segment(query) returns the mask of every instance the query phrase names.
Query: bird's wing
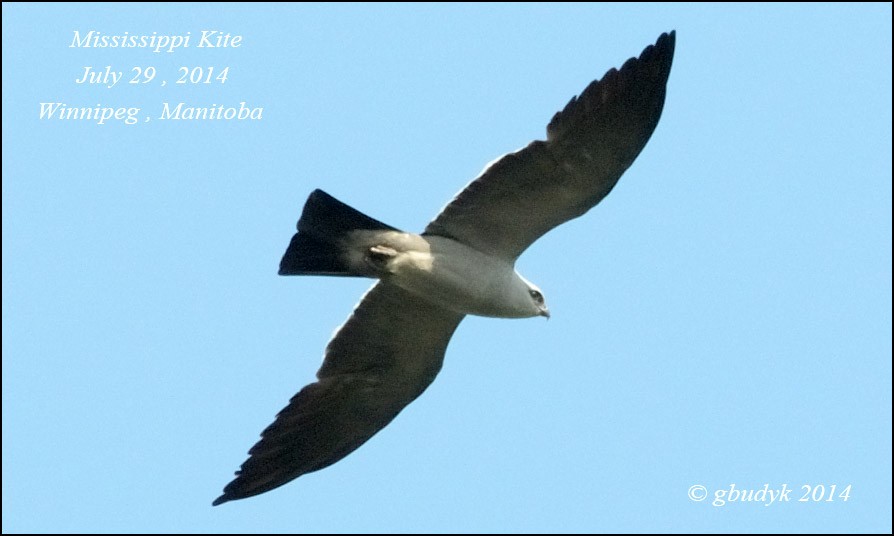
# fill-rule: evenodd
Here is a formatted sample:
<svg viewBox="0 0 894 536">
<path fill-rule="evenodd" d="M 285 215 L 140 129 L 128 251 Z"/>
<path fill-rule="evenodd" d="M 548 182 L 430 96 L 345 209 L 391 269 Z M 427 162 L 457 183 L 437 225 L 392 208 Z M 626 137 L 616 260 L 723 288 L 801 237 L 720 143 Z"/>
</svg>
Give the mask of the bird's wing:
<svg viewBox="0 0 894 536">
<path fill-rule="evenodd" d="M 458 194 L 427 227 L 425 233 L 449 237 L 489 254 L 508 259 L 515 259 L 534 241 L 553 228 L 588 211 L 609 193 L 625 170 L 629 167 L 648 141 L 661 116 L 675 45 L 675 32 L 660 35 L 655 44 L 647 47 L 638 58 L 631 58 L 618 70 L 613 69 L 587 87 L 580 96 L 571 100 L 548 124 L 546 141 L 534 141 L 523 149 L 506 155 L 492 164 Z"/>
<path fill-rule="evenodd" d="M 226 486 L 222 495 L 214 501 L 214 505 L 259 494 L 282 485 L 306 473 L 318 470 L 338 461 L 360 446 L 385 426 L 406 406 L 425 390 L 440 370 L 448 342 L 464 315 L 443 309 L 391 284 L 379 281 L 363 297 L 348 320 L 337 332 L 326 348 L 324 362 L 317 375 L 318 381 L 303 388 L 277 416 L 274 422 L 263 431 L 261 440 L 251 449 L 236 478 Z"/>
</svg>

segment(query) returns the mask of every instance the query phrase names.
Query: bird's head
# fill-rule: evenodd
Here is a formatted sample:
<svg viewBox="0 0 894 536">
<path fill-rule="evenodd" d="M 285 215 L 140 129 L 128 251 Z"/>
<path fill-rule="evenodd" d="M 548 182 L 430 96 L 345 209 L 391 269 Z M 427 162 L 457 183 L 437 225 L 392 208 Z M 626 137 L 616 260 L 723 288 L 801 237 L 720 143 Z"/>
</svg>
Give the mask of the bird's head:
<svg viewBox="0 0 894 536">
<path fill-rule="evenodd" d="M 550 315 L 549 309 L 546 304 L 544 296 L 541 290 L 535 285 L 520 275 L 518 276 L 524 284 L 527 302 L 527 311 L 531 314 L 528 316 L 543 316 L 549 319 Z"/>
</svg>

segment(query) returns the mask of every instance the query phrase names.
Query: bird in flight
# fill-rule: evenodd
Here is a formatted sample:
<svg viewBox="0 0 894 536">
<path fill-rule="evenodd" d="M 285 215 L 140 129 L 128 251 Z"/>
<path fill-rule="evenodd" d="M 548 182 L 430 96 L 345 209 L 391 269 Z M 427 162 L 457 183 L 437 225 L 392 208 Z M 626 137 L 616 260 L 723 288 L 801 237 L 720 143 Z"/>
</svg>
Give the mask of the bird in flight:
<svg viewBox="0 0 894 536">
<path fill-rule="evenodd" d="M 440 212 L 421 234 L 404 232 L 371 218 L 317 189 L 310 194 L 280 265 L 279 275 L 318 275 L 367 277 L 377 279 L 327 346 L 317 380 L 301 389 L 263 432 L 239 471 L 212 505 L 262 494 L 301 476 L 336 463 L 366 442 L 427 388 L 441 369 L 448 341 L 466 314 L 505 318 L 550 317 L 542 291 L 515 271 L 515 261 L 534 241 L 553 228 L 590 210 L 609 193 L 652 136 L 662 112 L 675 46 L 675 32 L 662 34 L 655 43 L 590 85 L 550 120 L 546 137 L 493 162 Z"/>
</svg>

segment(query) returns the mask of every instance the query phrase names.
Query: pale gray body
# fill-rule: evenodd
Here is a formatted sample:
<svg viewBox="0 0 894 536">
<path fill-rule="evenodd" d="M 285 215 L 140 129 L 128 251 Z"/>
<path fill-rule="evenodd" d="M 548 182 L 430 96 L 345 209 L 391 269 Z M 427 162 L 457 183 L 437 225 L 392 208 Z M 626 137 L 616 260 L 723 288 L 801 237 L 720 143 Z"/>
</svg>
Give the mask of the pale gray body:
<svg viewBox="0 0 894 536">
<path fill-rule="evenodd" d="M 214 505 L 267 492 L 297 477 L 335 463 L 367 441 L 428 387 L 441 368 L 448 342 L 465 314 L 513 318 L 550 315 L 539 289 L 515 272 L 515 260 L 528 246 L 552 228 L 585 213 L 608 194 L 648 141 L 662 113 L 675 44 L 673 31 L 616 70 L 612 69 L 574 98 L 549 122 L 546 139 L 497 159 L 459 193 L 426 228 L 422 235 L 402 232 L 365 215 L 316 189 L 307 200 L 296 232 L 280 264 L 281 275 L 325 275 L 370 277 L 378 279 L 328 344 L 317 381 L 303 388 L 266 428 L 233 481 L 228 484 Z"/>
<path fill-rule="evenodd" d="M 449 238 L 432 235 L 427 236 L 396 231 L 355 231 L 350 237 L 356 256 L 351 260 L 358 263 L 365 262 L 371 247 L 382 263 L 371 263 L 376 276 L 444 308 L 458 313 L 492 317 L 521 318 L 550 315 L 539 289 L 516 272 L 513 261 L 486 254 Z"/>
</svg>

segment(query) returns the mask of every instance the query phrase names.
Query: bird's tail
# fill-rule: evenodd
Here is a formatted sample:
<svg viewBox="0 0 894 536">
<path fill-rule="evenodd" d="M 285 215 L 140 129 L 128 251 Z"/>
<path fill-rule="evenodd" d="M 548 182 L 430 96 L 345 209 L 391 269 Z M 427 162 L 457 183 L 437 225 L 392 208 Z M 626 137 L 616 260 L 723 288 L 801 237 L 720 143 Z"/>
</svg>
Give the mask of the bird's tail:
<svg viewBox="0 0 894 536">
<path fill-rule="evenodd" d="M 357 262 L 363 257 L 353 254 L 351 245 L 358 241 L 353 239 L 356 231 L 399 231 L 354 209 L 321 190 L 317 189 L 310 194 L 297 225 L 298 232 L 293 237 L 280 263 L 279 275 L 373 276 L 363 262 Z"/>
</svg>

